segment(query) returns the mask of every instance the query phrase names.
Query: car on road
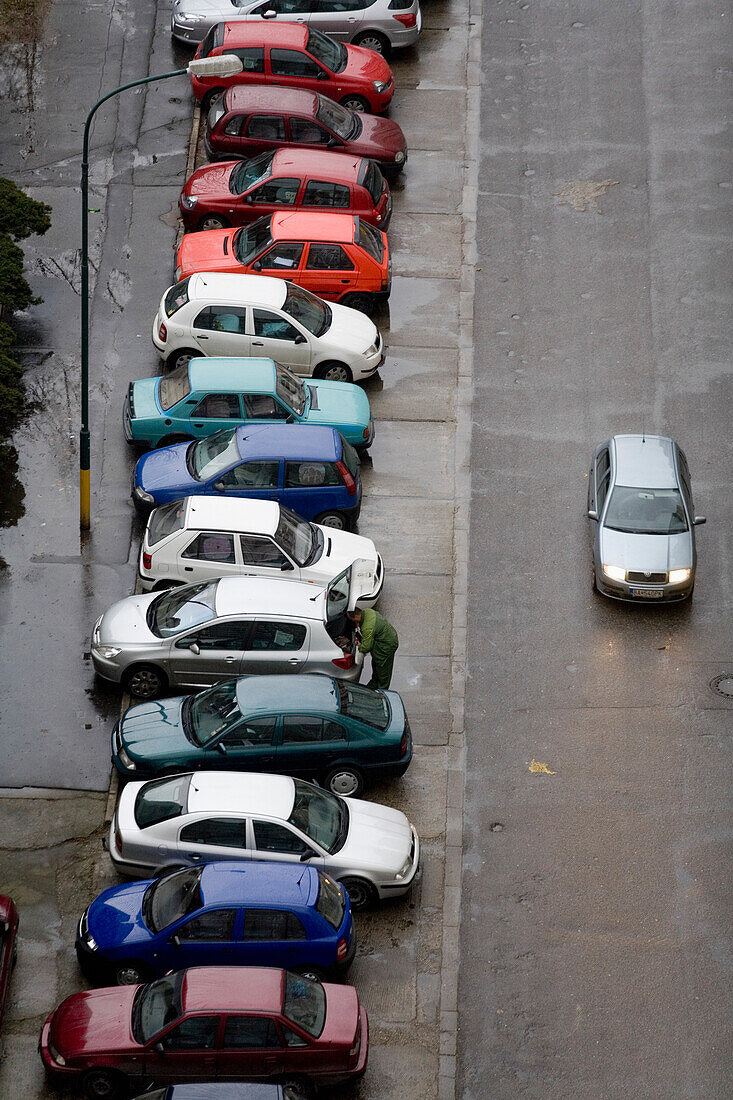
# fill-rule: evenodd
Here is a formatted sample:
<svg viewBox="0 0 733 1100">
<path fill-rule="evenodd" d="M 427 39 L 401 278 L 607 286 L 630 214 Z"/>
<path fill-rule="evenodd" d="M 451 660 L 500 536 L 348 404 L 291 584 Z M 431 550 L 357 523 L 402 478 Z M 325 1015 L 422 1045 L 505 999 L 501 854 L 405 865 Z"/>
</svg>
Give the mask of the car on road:
<svg viewBox="0 0 733 1100">
<path fill-rule="evenodd" d="M 123 426 L 127 442 L 155 447 L 204 438 L 237 425 L 283 427 L 291 423 L 333 428 L 358 450 L 366 450 L 374 439 L 374 428 L 368 398 L 362 389 L 350 383 L 328 380 L 311 380 L 306 384 L 271 359 L 196 358 L 163 377 L 147 378 L 130 383 L 123 408 Z"/>
<path fill-rule="evenodd" d="M 232 675 L 311 672 L 322 672 L 358 681 L 364 660 L 353 639 L 347 647 L 334 640 L 347 637 L 346 611 L 354 608 L 357 595 L 352 586 L 353 565 L 327 585 L 319 588 L 306 582 L 245 576 L 221 578 L 157 592 L 129 596 L 115 603 L 95 622 L 90 656 L 97 675 L 112 682 L 120 683 L 136 698 L 152 698 L 171 686 L 203 688 Z"/>
<path fill-rule="evenodd" d="M 134 1100 L 310 1100 L 311 1092 L 303 1087 L 302 1082 L 291 1083 L 286 1091 L 278 1083 L 248 1082 L 216 1082 L 202 1081 L 195 1084 L 176 1084 L 146 1092 L 137 1096 Z"/>
<path fill-rule="evenodd" d="M 644 435 L 617 435 L 596 447 L 588 477 L 588 515 L 595 525 L 593 543 L 593 583 L 596 590 L 609 597 L 636 602 L 674 602 L 689 598 L 694 590 L 696 567 L 695 526 L 705 523 L 705 517 L 695 514 L 688 463 L 680 447 L 670 438 Z"/>
<path fill-rule="evenodd" d="M 221 862 L 176 871 L 160 878 L 116 885 L 100 894 L 82 914 L 77 928 L 76 952 L 83 974 L 95 984 L 139 984 L 172 971 L 197 966 L 274 966 L 304 974 L 312 980 L 340 980 L 353 960 L 356 944 L 348 894 L 335 880 L 314 868 L 274 862 Z"/>
<path fill-rule="evenodd" d="M 386 233 L 352 215 L 339 213 L 289 211 L 266 215 L 245 227 L 184 234 L 177 253 L 176 281 L 199 272 L 246 273 L 286 279 L 327 301 L 333 301 L 369 314 L 381 303 L 388 300 L 391 288 L 391 263 Z"/>
<path fill-rule="evenodd" d="M 277 860 L 315 867 L 337 879 L 348 892 L 353 910 L 360 910 L 378 900 L 405 895 L 412 887 L 419 870 L 420 844 L 416 830 L 400 810 L 353 798 L 341 797 L 301 779 L 278 775 L 227 771 L 203 771 L 141 782 L 131 781 L 122 790 L 109 834 L 109 853 L 119 872 L 134 876 L 220 859 Z"/>
<path fill-rule="evenodd" d="M 196 695 L 158 700 L 128 708 L 112 732 L 112 760 L 120 775 L 126 780 L 191 769 L 240 770 L 274 772 L 316 780 L 335 794 L 359 797 L 366 784 L 378 779 L 400 777 L 408 768 L 412 755 L 412 738 L 403 703 L 397 692 L 375 690 L 358 684 L 341 684 L 335 677 L 305 674 L 298 677 L 253 676 L 224 681 Z"/>
<path fill-rule="evenodd" d="M 392 179 L 405 168 L 407 157 L 407 144 L 401 128 L 392 120 L 349 110 L 319 94 L 300 89 L 242 85 L 227 89 L 223 96 L 215 97 L 205 117 L 204 142 L 209 159 L 249 158 L 287 146 L 317 150 L 329 150 L 376 161 L 384 175 Z"/>
<path fill-rule="evenodd" d="M 0 895 L 0 1030 L 4 1020 L 5 1009 L 11 974 L 15 965 L 17 950 L 16 942 L 19 923 L 19 917 L 17 908 L 12 898 L 6 895 Z"/>
<path fill-rule="evenodd" d="M 383 340 L 374 323 L 360 311 L 338 303 L 328 303 L 302 287 L 282 279 L 256 274 L 226 274 L 207 272 L 189 276 L 166 290 L 153 323 L 152 341 L 160 356 L 171 369 L 179 368 L 195 357 L 269 357 L 298 375 L 348 382 L 364 380 L 374 375 L 384 360 Z"/>
<path fill-rule="evenodd" d="M 274 24 L 264 21 L 222 22 L 213 27 L 196 50 L 195 58 L 212 58 L 232 53 L 242 60 L 242 70 L 228 77 L 191 74 L 193 96 L 208 106 L 214 96 L 229 87 L 254 85 L 291 87 L 321 94 L 353 111 L 380 114 L 387 110 L 394 94 L 394 78 L 388 63 L 381 55 L 372 50 L 333 41 L 314 28 L 291 22 Z"/>
<path fill-rule="evenodd" d="M 95 989 L 71 995 L 49 1015 L 42 1028 L 39 1049 L 49 1079 L 60 1087 L 81 1087 L 90 1100 L 111 1100 L 129 1095 L 130 1089 L 152 1079 L 159 1083 L 197 1081 L 211 1078 L 279 1080 L 287 1094 L 289 1083 L 333 1085 L 357 1079 L 364 1074 L 368 1055 L 368 1019 L 353 986 L 319 983 L 278 968 L 199 967 L 170 974 L 144 985 Z"/>
<path fill-rule="evenodd" d="M 293 22 L 307 25 L 339 41 L 350 42 L 386 55 L 390 50 L 411 46 L 417 41 L 423 25 L 418 0 L 235 0 L 174 0 L 171 18 L 171 35 L 186 44 L 199 43 L 217 22 L 272 20 L 276 22 Z"/>
<path fill-rule="evenodd" d="M 179 196 L 179 209 L 185 229 L 204 231 L 248 224 L 264 215 L 287 211 L 335 211 L 349 213 L 378 228 L 387 230 L 392 212 L 392 197 L 388 184 L 375 161 L 341 153 L 285 146 L 252 158 L 202 165 L 188 178 Z"/>
<path fill-rule="evenodd" d="M 360 509 L 362 491 L 359 460 L 355 451 L 335 429 L 297 424 L 267 425 L 249 424 L 241 427 L 224 429 L 196 442 L 174 444 L 140 456 L 133 475 L 132 496 L 137 512 L 146 519 L 154 506 L 177 501 L 186 496 L 213 495 L 231 501 L 238 499 L 275 501 L 309 520 L 330 528 L 343 531 L 355 525 Z"/>
<path fill-rule="evenodd" d="M 353 579 L 357 606 L 372 607 L 380 597 L 384 581 L 383 561 L 372 540 L 352 533 L 312 524 L 276 502 L 216 495 L 188 497 L 153 511 L 149 519 L 141 546 L 139 561 L 139 576 L 143 591 L 234 575 L 281 577 L 324 586 L 350 566 L 354 565 Z"/>
</svg>

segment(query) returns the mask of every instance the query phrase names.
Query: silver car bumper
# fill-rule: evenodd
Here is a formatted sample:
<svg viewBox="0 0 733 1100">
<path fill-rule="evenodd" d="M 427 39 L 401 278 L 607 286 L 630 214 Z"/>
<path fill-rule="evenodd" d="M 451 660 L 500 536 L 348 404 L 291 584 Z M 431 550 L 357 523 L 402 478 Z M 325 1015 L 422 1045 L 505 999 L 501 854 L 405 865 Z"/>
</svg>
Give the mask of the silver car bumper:
<svg viewBox="0 0 733 1100">
<path fill-rule="evenodd" d="M 679 602 L 689 597 L 694 587 L 694 572 L 688 580 L 675 584 L 643 584 L 623 582 L 609 579 L 601 570 L 596 570 L 596 585 L 599 592 L 610 598 L 634 603 L 657 604 Z"/>
</svg>

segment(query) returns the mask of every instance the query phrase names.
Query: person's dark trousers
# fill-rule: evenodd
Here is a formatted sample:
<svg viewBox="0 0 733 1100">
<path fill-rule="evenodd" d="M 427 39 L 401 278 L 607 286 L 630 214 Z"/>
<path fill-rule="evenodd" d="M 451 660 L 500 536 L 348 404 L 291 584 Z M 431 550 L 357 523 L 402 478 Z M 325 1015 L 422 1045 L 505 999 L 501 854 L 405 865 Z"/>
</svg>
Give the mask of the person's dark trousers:
<svg viewBox="0 0 733 1100">
<path fill-rule="evenodd" d="M 372 674 L 367 687 L 385 690 L 389 688 L 392 676 L 395 656 L 394 651 L 389 657 L 381 659 L 376 659 L 372 654 Z"/>
</svg>

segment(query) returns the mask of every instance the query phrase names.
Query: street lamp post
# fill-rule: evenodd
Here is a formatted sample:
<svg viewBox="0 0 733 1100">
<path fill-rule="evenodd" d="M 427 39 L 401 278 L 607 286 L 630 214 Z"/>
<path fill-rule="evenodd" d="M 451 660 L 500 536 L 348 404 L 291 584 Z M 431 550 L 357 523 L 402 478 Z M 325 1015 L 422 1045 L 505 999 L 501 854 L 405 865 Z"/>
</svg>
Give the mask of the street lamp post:
<svg viewBox="0 0 733 1100">
<path fill-rule="evenodd" d="M 91 526 L 89 401 L 89 293 L 88 246 L 88 152 L 91 123 L 96 112 L 103 103 L 124 90 L 170 78 L 193 73 L 200 76 L 229 76 L 242 71 L 242 60 L 234 55 L 225 54 L 217 57 L 192 60 L 186 68 L 143 78 L 122 85 L 100 98 L 89 111 L 84 127 L 81 184 L 82 212 L 81 261 L 81 422 L 79 442 L 80 460 L 80 528 L 87 531 Z"/>
</svg>

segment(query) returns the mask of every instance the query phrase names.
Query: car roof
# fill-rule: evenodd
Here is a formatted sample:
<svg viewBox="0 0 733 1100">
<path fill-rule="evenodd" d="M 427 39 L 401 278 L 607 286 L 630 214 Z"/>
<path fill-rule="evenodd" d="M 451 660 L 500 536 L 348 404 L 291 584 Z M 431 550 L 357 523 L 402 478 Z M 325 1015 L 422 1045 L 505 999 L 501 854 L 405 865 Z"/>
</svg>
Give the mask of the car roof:
<svg viewBox="0 0 733 1100">
<path fill-rule="evenodd" d="M 276 212 L 272 215 L 270 232 L 273 240 L 304 240 L 312 242 L 324 242 L 338 244 L 353 244 L 356 226 L 356 219 L 354 215 L 347 213 L 319 212 L 297 211 Z"/>
<path fill-rule="evenodd" d="M 678 482 L 675 468 L 673 440 L 665 437 L 642 435 L 616 435 L 611 441 L 614 448 L 616 464 L 615 483 L 624 486 L 646 488 L 672 488 L 677 486 Z"/>
<path fill-rule="evenodd" d="M 279 1012 L 282 1005 L 282 987 L 284 971 L 272 968 L 242 967 L 197 967 L 186 971 L 182 989 L 182 1002 L 185 1013 L 205 1010 L 222 1011 L 259 1010 Z"/>
<path fill-rule="evenodd" d="M 273 176 L 290 171 L 295 171 L 326 181 L 357 183 L 363 158 L 333 151 L 300 149 L 295 147 L 284 147 L 276 150 L 271 169 Z"/>
<path fill-rule="evenodd" d="M 193 392 L 201 390 L 210 391 L 214 388 L 223 392 L 273 393 L 275 386 L 275 365 L 272 359 L 198 357 L 189 362 L 189 381 Z"/>
<path fill-rule="evenodd" d="M 317 673 L 292 676 L 255 675 L 239 678 L 236 689 L 237 703 L 242 714 L 250 717 L 256 712 L 296 713 L 304 710 L 335 714 L 339 712 L 338 692 L 331 677 Z"/>
<path fill-rule="evenodd" d="M 204 299 L 232 304 L 271 306 L 277 308 L 281 307 L 287 294 L 287 285 L 285 281 L 274 277 L 250 274 L 211 272 L 201 272 L 190 275 L 187 291 L 189 300 L 199 300 Z"/>
<path fill-rule="evenodd" d="M 255 576 L 231 576 L 218 579 L 215 603 L 217 616 L 221 617 L 246 612 L 250 614 L 288 616 L 323 621 L 323 595 L 325 586 L 311 584 L 303 581 Z"/>
<path fill-rule="evenodd" d="M 221 1082 L 177 1083 L 169 1086 L 164 1092 L 166 1100 L 283 1100 L 282 1087 L 278 1084 L 266 1082 L 239 1082 Z"/>
<path fill-rule="evenodd" d="M 225 22 L 221 52 L 225 53 L 230 48 L 267 45 L 285 48 L 305 47 L 309 28 L 301 24 L 278 21 L 272 24 L 258 21 L 249 22 L 239 21 Z"/>
<path fill-rule="evenodd" d="M 220 530 L 244 533 L 252 532 L 268 534 L 275 534 L 280 518 L 280 505 L 275 501 L 219 496 L 196 495 L 186 498 L 187 508 L 185 522 L 186 530 Z"/>
<path fill-rule="evenodd" d="M 291 863 L 254 860 L 250 862 L 234 861 L 223 861 L 204 865 L 200 883 L 203 905 L 209 906 L 221 903 L 236 905 L 267 903 L 286 905 L 303 908 L 308 906 L 308 899 L 311 892 L 317 885 L 318 874 L 315 868 Z"/>
<path fill-rule="evenodd" d="M 237 428 L 237 442 L 242 459 L 281 458 L 285 460 L 301 460 L 336 461 L 341 457 L 342 446 L 338 431 L 331 427 L 303 424 L 263 425 L 243 425 Z"/>
<path fill-rule="evenodd" d="M 292 811 L 294 800 L 294 780 L 287 776 L 258 773 L 208 770 L 202 770 L 192 774 L 187 799 L 187 814 L 212 811 L 253 813 L 286 820 Z"/>
<path fill-rule="evenodd" d="M 319 97 L 317 93 L 305 89 L 280 87 L 269 85 L 234 85 L 225 90 L 224 105 L 227 111 L 236 110 L 244 112 L 261 111 L 268 113 L 292 113 L 315 116 L 318 105 Z"/>
</svg>

